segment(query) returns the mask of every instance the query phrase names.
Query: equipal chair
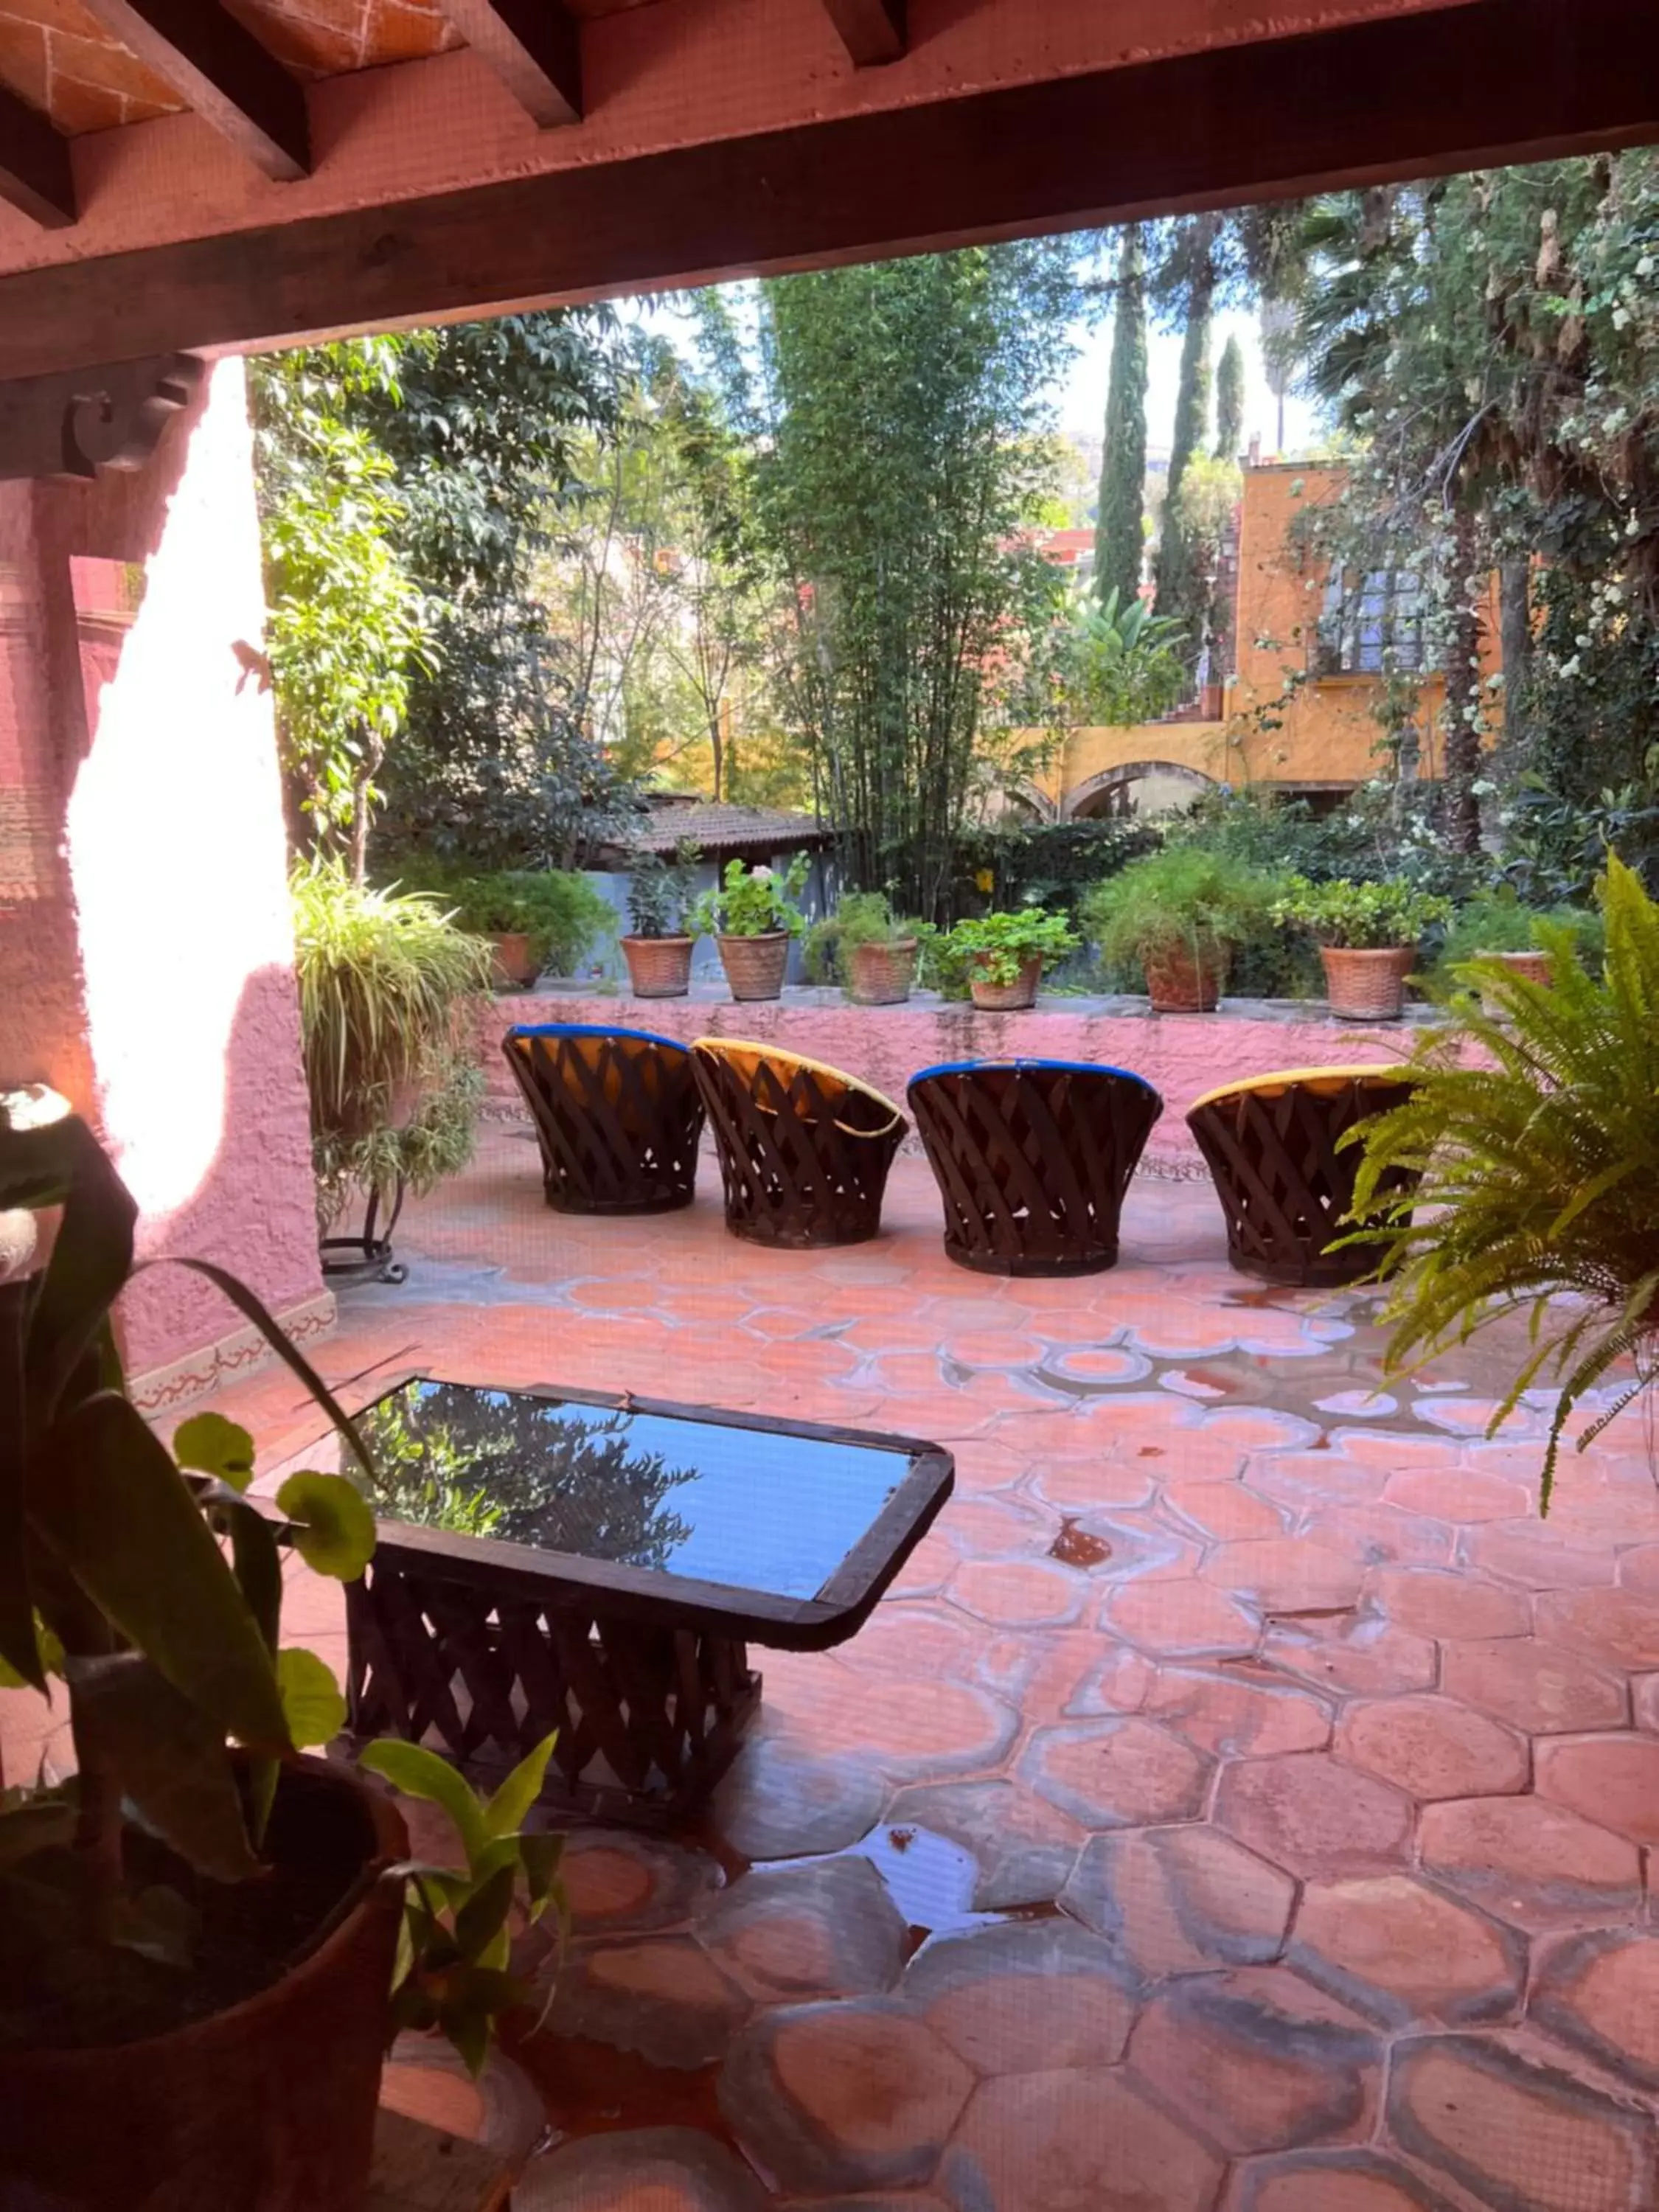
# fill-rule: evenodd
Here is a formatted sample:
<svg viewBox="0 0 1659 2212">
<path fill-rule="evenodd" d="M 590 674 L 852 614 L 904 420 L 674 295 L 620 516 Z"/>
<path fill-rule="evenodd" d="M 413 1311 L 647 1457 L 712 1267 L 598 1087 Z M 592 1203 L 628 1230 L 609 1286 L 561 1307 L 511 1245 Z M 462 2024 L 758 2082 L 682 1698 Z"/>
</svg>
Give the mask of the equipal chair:
<svg viewBox="0 0 1659 2212">
<path fill-rule="evenodd" d="M 587 1214 L 642 1215 L 684 1207 L 693 1201 L 703 1108 L 688 1049 L 674 1040 L 642 1031 L 580 1024 L 546 1024 L 514 1028 L 503 1039 L 503 1053 L 535 1121 L 548 1205 L 560 1211 Z"/>
</svg>

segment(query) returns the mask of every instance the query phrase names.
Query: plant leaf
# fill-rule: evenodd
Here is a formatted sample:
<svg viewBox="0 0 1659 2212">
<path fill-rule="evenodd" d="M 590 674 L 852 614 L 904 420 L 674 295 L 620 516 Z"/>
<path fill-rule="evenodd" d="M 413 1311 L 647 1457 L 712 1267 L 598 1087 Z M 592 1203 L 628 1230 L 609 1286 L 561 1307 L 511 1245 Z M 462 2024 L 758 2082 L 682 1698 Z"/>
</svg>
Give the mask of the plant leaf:
<svg viewBox="0 0 1659 2212">
<path fill-rule="evenodd" d="M 143 1820 L 201 1872 L 228 1883 L 244 1879 L 256 1870 L 232 1765 L 221 1730 L 202 1709 L 173 1686 L 148 1659 L 135 1651 L 94 1659 L 71 1658 L 66 1662 L 76 1739 L 84 1756 L 112 1772 Z"/>
<path fill-rule="evenodd" d="M 446 1760 L 425 1747 L 384 1738 L 368 1746 L 360 1755 L 359 1765 L 380 1775 L 404 1794 L 437 1803 L 448 1814 L 471 1863 L 489 1843 L 480 1802 L 461 1776 Z"/>
<path fill-rule="evenodd" d="M 519 1869 L 515 1853 L 514 1859 L 497 1867 L 457 1909 L 454 1919 L 454 1942 L 460 1954 L 469 1964 L 495 1964 L 484 1956 L 499 1935 L 502 1933 L 514 1901 Z"/>
<path fill-rule="evenodd" d="M 359 1577 L 374 1553 L 376 1535 L 374 1513 L 356 1487 L 347 1477 L 304 1470 L 288 1477 L 276 1492 L 276 1504 L 294 1525 L 291 1541 L 308 1565 L 316 1571 L 343 1582 Z"/>
<path fill-rule="evenodd" d="M 314 1654 L 299 1646 L 282 1650 L 276 1656 L 276 1675 L 284 1713 L 292 1742 L 299 1749 L 325 1744 L 341 1731 L 347 1717 L 347 1703 L 326 1663 Z"/>
<path fill-rule="evenodd" d="M 486 1830 L 493 1838 L 516 1834 L 542 1792 L 548 1763 L 557 1741 L 557 1731 L 550 1734 L 520 1762 L 486 1802 L 483 1812 Z"/>
<path fill-rule="evenodd" d="M 247 1431 L 216 1413 L 204 1411 L 181 1424 L 171 1440 L 173 1456 L 181 1468 L 193 1469 L 214 1476 L 240 1494 L 246 1492 L 253 1474 L 254 1442 Z"/>
<path fill-rule="evenodd" d="M 64 1207 L 50 1261 L 33 1305 L 26 1357 L 27 1396 L 35 1422 L 42 1427 L 53 1418 L 65 1385 L 106 1322 L 109 1308 L 132 1271 L 133 1234 L 138 1209 L 89 1128 L 76 1116 L 35 1129 L 4 1132 L 3 1156 L 8 1170 L 57 1182 Z"/>
</svg>

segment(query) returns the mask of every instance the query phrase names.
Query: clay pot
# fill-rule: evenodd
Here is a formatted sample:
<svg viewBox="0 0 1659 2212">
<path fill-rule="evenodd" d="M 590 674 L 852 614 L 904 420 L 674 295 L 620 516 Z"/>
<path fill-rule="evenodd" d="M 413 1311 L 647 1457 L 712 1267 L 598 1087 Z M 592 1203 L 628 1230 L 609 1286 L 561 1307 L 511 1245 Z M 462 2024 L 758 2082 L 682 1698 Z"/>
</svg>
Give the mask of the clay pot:
<svg viewBox="0 0 1659 2212">
<path fill-rule="evenodd" d="M 537 982 L 540 964 L 532 955 L 529 935 L 522 933 L 489 933 L 493 949 L 492 979 L 497 990 L 514 991 L 526 989 Z"/>
<path fill-rule="evenodd" d="M 368 2190 L 381 2067 L 390 2033 L 390 1987 L 402 1911 L 401 1881 L 371 1882 L 343 1919 L 269 1989 L 191 2026 L 126 2045 L 83 2049 L 0 2051 L 0 2135 L 6 2179 L 22 2200 L 77 2212 L 362 2212 Z M 369 1791 L 345 1770 L 311 1759 L 283 1777 L 268 1835 L 269 1855 L 277 1862 L 341 1863 L 348 1887 L 356 1875 L 405 1856 L 408 1836 L 391 1800 Z"/>
<path fill-rule="evenodd" d="M 781 997 L 786 974 L 791 939 L 786 932 L 775 932 L 750 937 L 719 936 L 716 941 L 732 998 L 740 1001 L 777 1000 Z"/>
<path fill-rule="evenodd" d="M 1142 964 L 1153 1012 L 1208 1012 L 1216 1010 L 1226 977 L 1230 956 L 1224 949 L 1216 948 L 1200 953 L 1186 947 L 1146 958 Z"/>
<path fill-rule="evenodd" d="M 689 936 L 652 938 L 625 936 L 621 939 L 634 996 L 646 1000 L 683 997 L 688 995 L 694 940 Z"/>
<path fill-rule="evenodd" d="M 1519 951 L 1486 954 L 1480 957 L 1499 961 L 1523 980 L 1545 988 L 1553 984 L 1553 970 L 1551 957 L 1547 953 L 1536 951 Z M 1482 991 L 1482 1009 L 1490 1019 L 1502 1018 L 1505 1011 L 1490 991 Z"/>
<path fill-rule="evenodd" d="M 1006 1012 L 1027 1010 L 1035 1006 L 1042 972 L 1042 958 L 1036 957 L 1023 963 L 1018 976 L 1012 984 L 995 984 L 978 972 L 991 955 L 976 955 L 969 978 L 973 1004 L 981 1010 Z"/>
<path fill-rule="evenodd" d="M 889 943 L 873 942 L 857 945 L 849 951 L 851 975 L 846 995 L 855 1003 L 870 1006 L 899 1003 L 908 999 L 915 975 L 918 941 L 913 937 Z"/>
<path fill-rule="evenodd" d="M 1356 948 L 1322 946 L 1330 1015 L 1334 1018 L 1356 1022 L 1399 1019 L 1402 1011 L 1405 980 L 1418 963 L 1416 947 Z"/>
</svg>

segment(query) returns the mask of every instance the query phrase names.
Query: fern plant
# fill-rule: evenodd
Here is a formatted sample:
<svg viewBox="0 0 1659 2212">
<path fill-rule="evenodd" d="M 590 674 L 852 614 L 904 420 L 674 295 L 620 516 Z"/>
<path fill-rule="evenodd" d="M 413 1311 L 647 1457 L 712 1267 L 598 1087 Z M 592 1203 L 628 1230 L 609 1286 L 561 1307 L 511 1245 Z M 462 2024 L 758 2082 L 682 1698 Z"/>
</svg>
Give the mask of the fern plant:
<svg viewBox="0 0 1659 2212">
<path fill-rule="evenodd" d="M 1491 1435 L 1540 1377 L 1559 1388 L 1544 1461 L 1542 1504 L 1547 1511 L 1562 1438 L 1575 1408 L 1621 1361 L 1633 1360 L 1636 1375 L 1577 1438 L 1582 1452 L 1659 1372 L 1659 911 L 1633 872 L 1612 856 L 1599 895 L 1606 927 L 1605 971 L 1598 979 L 1577 963 L 1571 927 L 1541 925 L 1539 938 L 1554 962 L 1554 988 L 1528 982 L 1496 958 L 1465 963 L 1439 995 L 1455 1017 L 1449 1030 L 1419 1048 L 1411 1099 L 1350 1133 L 1364 1148 L 1351 1220 L 1381 1211 L 1386 1253 L 1377 1273 L 1389 1285 L 1388 1365 L 1395 1374 L 1417 1367 L 1505 1313 L 1528 1313 L 1529 1348 L 1487 1430 Z M 1392 1169 L 1419 1178 L 1415 1189 L 1388 1197 L 1382 1179 Z"/>
</svg>

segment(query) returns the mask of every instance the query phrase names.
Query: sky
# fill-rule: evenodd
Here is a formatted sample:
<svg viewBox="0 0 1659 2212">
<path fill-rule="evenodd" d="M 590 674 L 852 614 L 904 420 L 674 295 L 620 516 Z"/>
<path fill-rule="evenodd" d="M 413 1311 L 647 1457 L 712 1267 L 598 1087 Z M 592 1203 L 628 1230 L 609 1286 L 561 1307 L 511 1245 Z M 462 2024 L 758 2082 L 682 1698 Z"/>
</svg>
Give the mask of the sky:
<svg viewBox="0 0 1659 2212">
<path fill-rule="evenodd" d="M 1101 437 L 1109 380 L 1113 325 L 1109 318 L 1097 325 L 1079 324 L 1073 333 L 1079 349 L 1059 396 L 1060 428 L 1068 434 L 1097 441 Z M 1237 335 L 1246 358 L 1247 375 L 1244 447 L 1259 433 L 1263 457 L 1273 457 L 1278 447 L 1277 404 L 1265 381 L 1255 313 L 1241 312 L 1218 316 L 1214 349 L 1217 361 L 1229 335 Z M 1152 331 L 1149 338 L 1148 437 L 1152 450 L 1167 452 L 1171 442 L 1182 343 L 1181 334 Z M 1317 441 L 1314 410 L 1292 392 L 1285 400 L 1286 450 L 1294 454 Z"/>
</svg>

